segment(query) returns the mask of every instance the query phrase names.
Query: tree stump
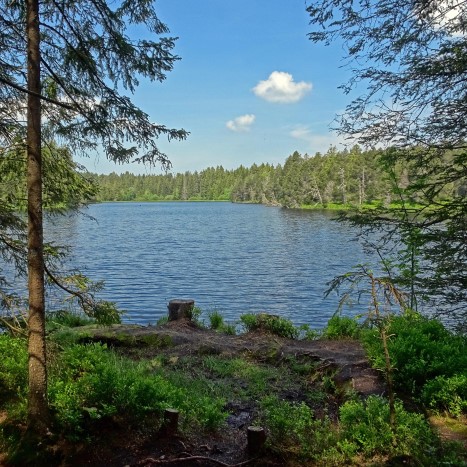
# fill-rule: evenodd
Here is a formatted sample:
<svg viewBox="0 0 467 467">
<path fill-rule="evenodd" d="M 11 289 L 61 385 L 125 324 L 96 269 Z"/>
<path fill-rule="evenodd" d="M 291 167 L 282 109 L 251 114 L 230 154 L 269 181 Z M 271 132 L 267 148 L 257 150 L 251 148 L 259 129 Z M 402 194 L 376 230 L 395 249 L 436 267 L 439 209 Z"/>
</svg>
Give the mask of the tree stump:
<svg viewBox="0 0 467 467">
<path fill-rule="evenodd" d="M 176 434 L 178 430 L 179 411 L 174 409 L 165 409 L 164 414 L 164 418 L 161 430 L 166 436 L 171 436 Z"/>
<path fill-rule="evenodd" d="M 247 429 L 247 445 L 248 451 L 250 455 L 255 455 L 259 454 L 265 443 L 266 439 L 266 435 L 264 430 L 262 427 L 250 426 Z"/>
<path fill-rule="evenodd" d="M 182 319 L 191 319 L 192 315 L 192 311 L 194 306 L 194 300 L 188 299 L 189 300 L 179 299 L 169 300 L 168 309 L 168 321 L 174 321 Z"/>
</svg>

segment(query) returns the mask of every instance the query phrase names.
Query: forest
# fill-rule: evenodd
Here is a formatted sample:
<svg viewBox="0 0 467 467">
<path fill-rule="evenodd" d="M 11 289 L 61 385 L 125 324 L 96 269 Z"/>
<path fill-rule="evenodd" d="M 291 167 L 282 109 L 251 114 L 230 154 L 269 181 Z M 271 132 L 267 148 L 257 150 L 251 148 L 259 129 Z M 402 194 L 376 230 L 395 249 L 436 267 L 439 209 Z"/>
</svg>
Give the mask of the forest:
<svg viewBox="0 0 467 467">
<path fill-rule="evenodd" d="M 96 201 L 164 201 L 175 200 L 186 201 L 229 200 L 233 202 L 259 203 L 294 208 L 313 205 L 323 207 L 333 204 L 360 206 L 377 202 L 389 203 L 397 200 L 390 182 L 381 165 L 382 150 L 372 150 L 364 151 L 357 145 L 349 150 L 338 151 L 331 147 L 326 154 L 302 155 L 296 151 L 286 159 L 283 165 L 255 164 L 248 168 L 241 166 L 233 170 L 226 170 L 221 166 L 208 168 L 199 172 L 171 173 L 155 175 L 135 175 L 128 172 L 122 174 L 94 175 L 94 180 L 99 187 L 99 191 L 95 198 Z"/>
</svg>

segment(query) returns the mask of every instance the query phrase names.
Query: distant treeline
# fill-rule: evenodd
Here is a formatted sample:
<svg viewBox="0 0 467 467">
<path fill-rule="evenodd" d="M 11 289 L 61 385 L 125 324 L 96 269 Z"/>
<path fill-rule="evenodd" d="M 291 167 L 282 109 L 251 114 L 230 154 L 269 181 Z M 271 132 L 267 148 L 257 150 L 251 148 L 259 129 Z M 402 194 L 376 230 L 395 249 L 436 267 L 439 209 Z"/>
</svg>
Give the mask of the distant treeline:
<svg viewBox="0 0 467 467">
<path fill-rule="evenodd" d="M 157 175 L 135 175 L 128 172 L 121 174 L 96 175 L 100 190 L 95 201 L 149 201 L 172 200 L 229 200 L 235 202 L 274 204 L 290 207 L 319 204 L 325 206 L 329 204 L 360 204 L 378 201 L 390 201 L 390 185 L 378 161 L 382 151 L 375 150 L 363 151 L 356 145 L 350 150 L 337 151 L 333 147 L 324 155 L 318 153 L 314 156 L 302 155 L 296 151 L 286 159 L 284 165 L 254 164 L 248 168 L 241 166 L 234 170 L 225 170 L 222 166 L 208 168 L 202 171 Z"/>
</svg>

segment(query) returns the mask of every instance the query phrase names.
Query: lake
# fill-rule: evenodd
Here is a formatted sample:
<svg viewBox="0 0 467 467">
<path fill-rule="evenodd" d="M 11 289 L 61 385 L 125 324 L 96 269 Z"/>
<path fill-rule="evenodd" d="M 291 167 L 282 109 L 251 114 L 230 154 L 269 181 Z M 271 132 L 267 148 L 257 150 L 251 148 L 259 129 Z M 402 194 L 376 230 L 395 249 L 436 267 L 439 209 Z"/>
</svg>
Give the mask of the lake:
<svg viewBox="0 0 467 467">
<path fill-rule="evenodd" d="M 235 321 L 242 313 L 263 311 L 289 318 L 296 324 L 308 323 L 314 328 L 323 327 L 336 309 L 338 299 L 334 294 L 325 300 L 323 296 L 328 281 L 359 263 L 368 261 L 349 227 L 331 220 L 334 214 L 321 211 L 292 210 L 258 205 L 206 202 L 172 202 L 168 203 L 103 203 L 89 206 L 85 213 L 93 218 L 81 215 L 62 216 L 47 221 L 45 239 L 72 246 L 70 262 L 94 280 L 105 280 L 105 289 L 98 297 L 116 302 L 117 306 L 126 311 L 123 321 L 141 324 L 154 324 L 159 317 L 166 315 L 168 300 L 176 298 L 192 298 L 203 311 L 219 310 L 228 321 Z"/>
</svg>

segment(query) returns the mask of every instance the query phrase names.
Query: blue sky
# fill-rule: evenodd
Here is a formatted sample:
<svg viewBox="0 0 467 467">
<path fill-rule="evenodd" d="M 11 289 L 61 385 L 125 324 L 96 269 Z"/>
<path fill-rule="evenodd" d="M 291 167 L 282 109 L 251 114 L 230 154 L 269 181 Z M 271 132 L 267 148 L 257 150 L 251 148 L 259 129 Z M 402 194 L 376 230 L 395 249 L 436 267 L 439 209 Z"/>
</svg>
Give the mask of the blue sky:
<svg viewBox="0 0 467 467">
<path fill-rule="evenodd" d="M 338 88 L 349 75 L 341 68 L 343 49 L 337 44 L 328 47 L 310 42 L 307 37 L 310 28 L 304 0 L 170 0 L 157 0 L 156 7 L 160 19 L 168 25 L 172 36 L 178 37 L 174 51 L 181 59 L 163 83 L 142 81 L 133 98 L 134 102 L 150 115 L 151 120 L 175 128 L 183 128 L 190 132 L 188 139 L 181 142 L 159 139 L 159 146 L 169 157 L 173 165 L 172 172 L 194 171 L 220 165 L 227 169 L 264 162 L 281 163 L 295 150 L 312 155 L 318 151 L 324 152 L 332 145 L 342 148 L 339 138 L 328 129 L 336 114 L 342 111 L 349 100 Z M 102 173 L 130 171 L 136 173 L 159 173 L 160 169 L 149 169 L 136 164 L 116 165 L 107 161 L 102 157 L 80 160 L 90 171 Z"/>
</svg>

